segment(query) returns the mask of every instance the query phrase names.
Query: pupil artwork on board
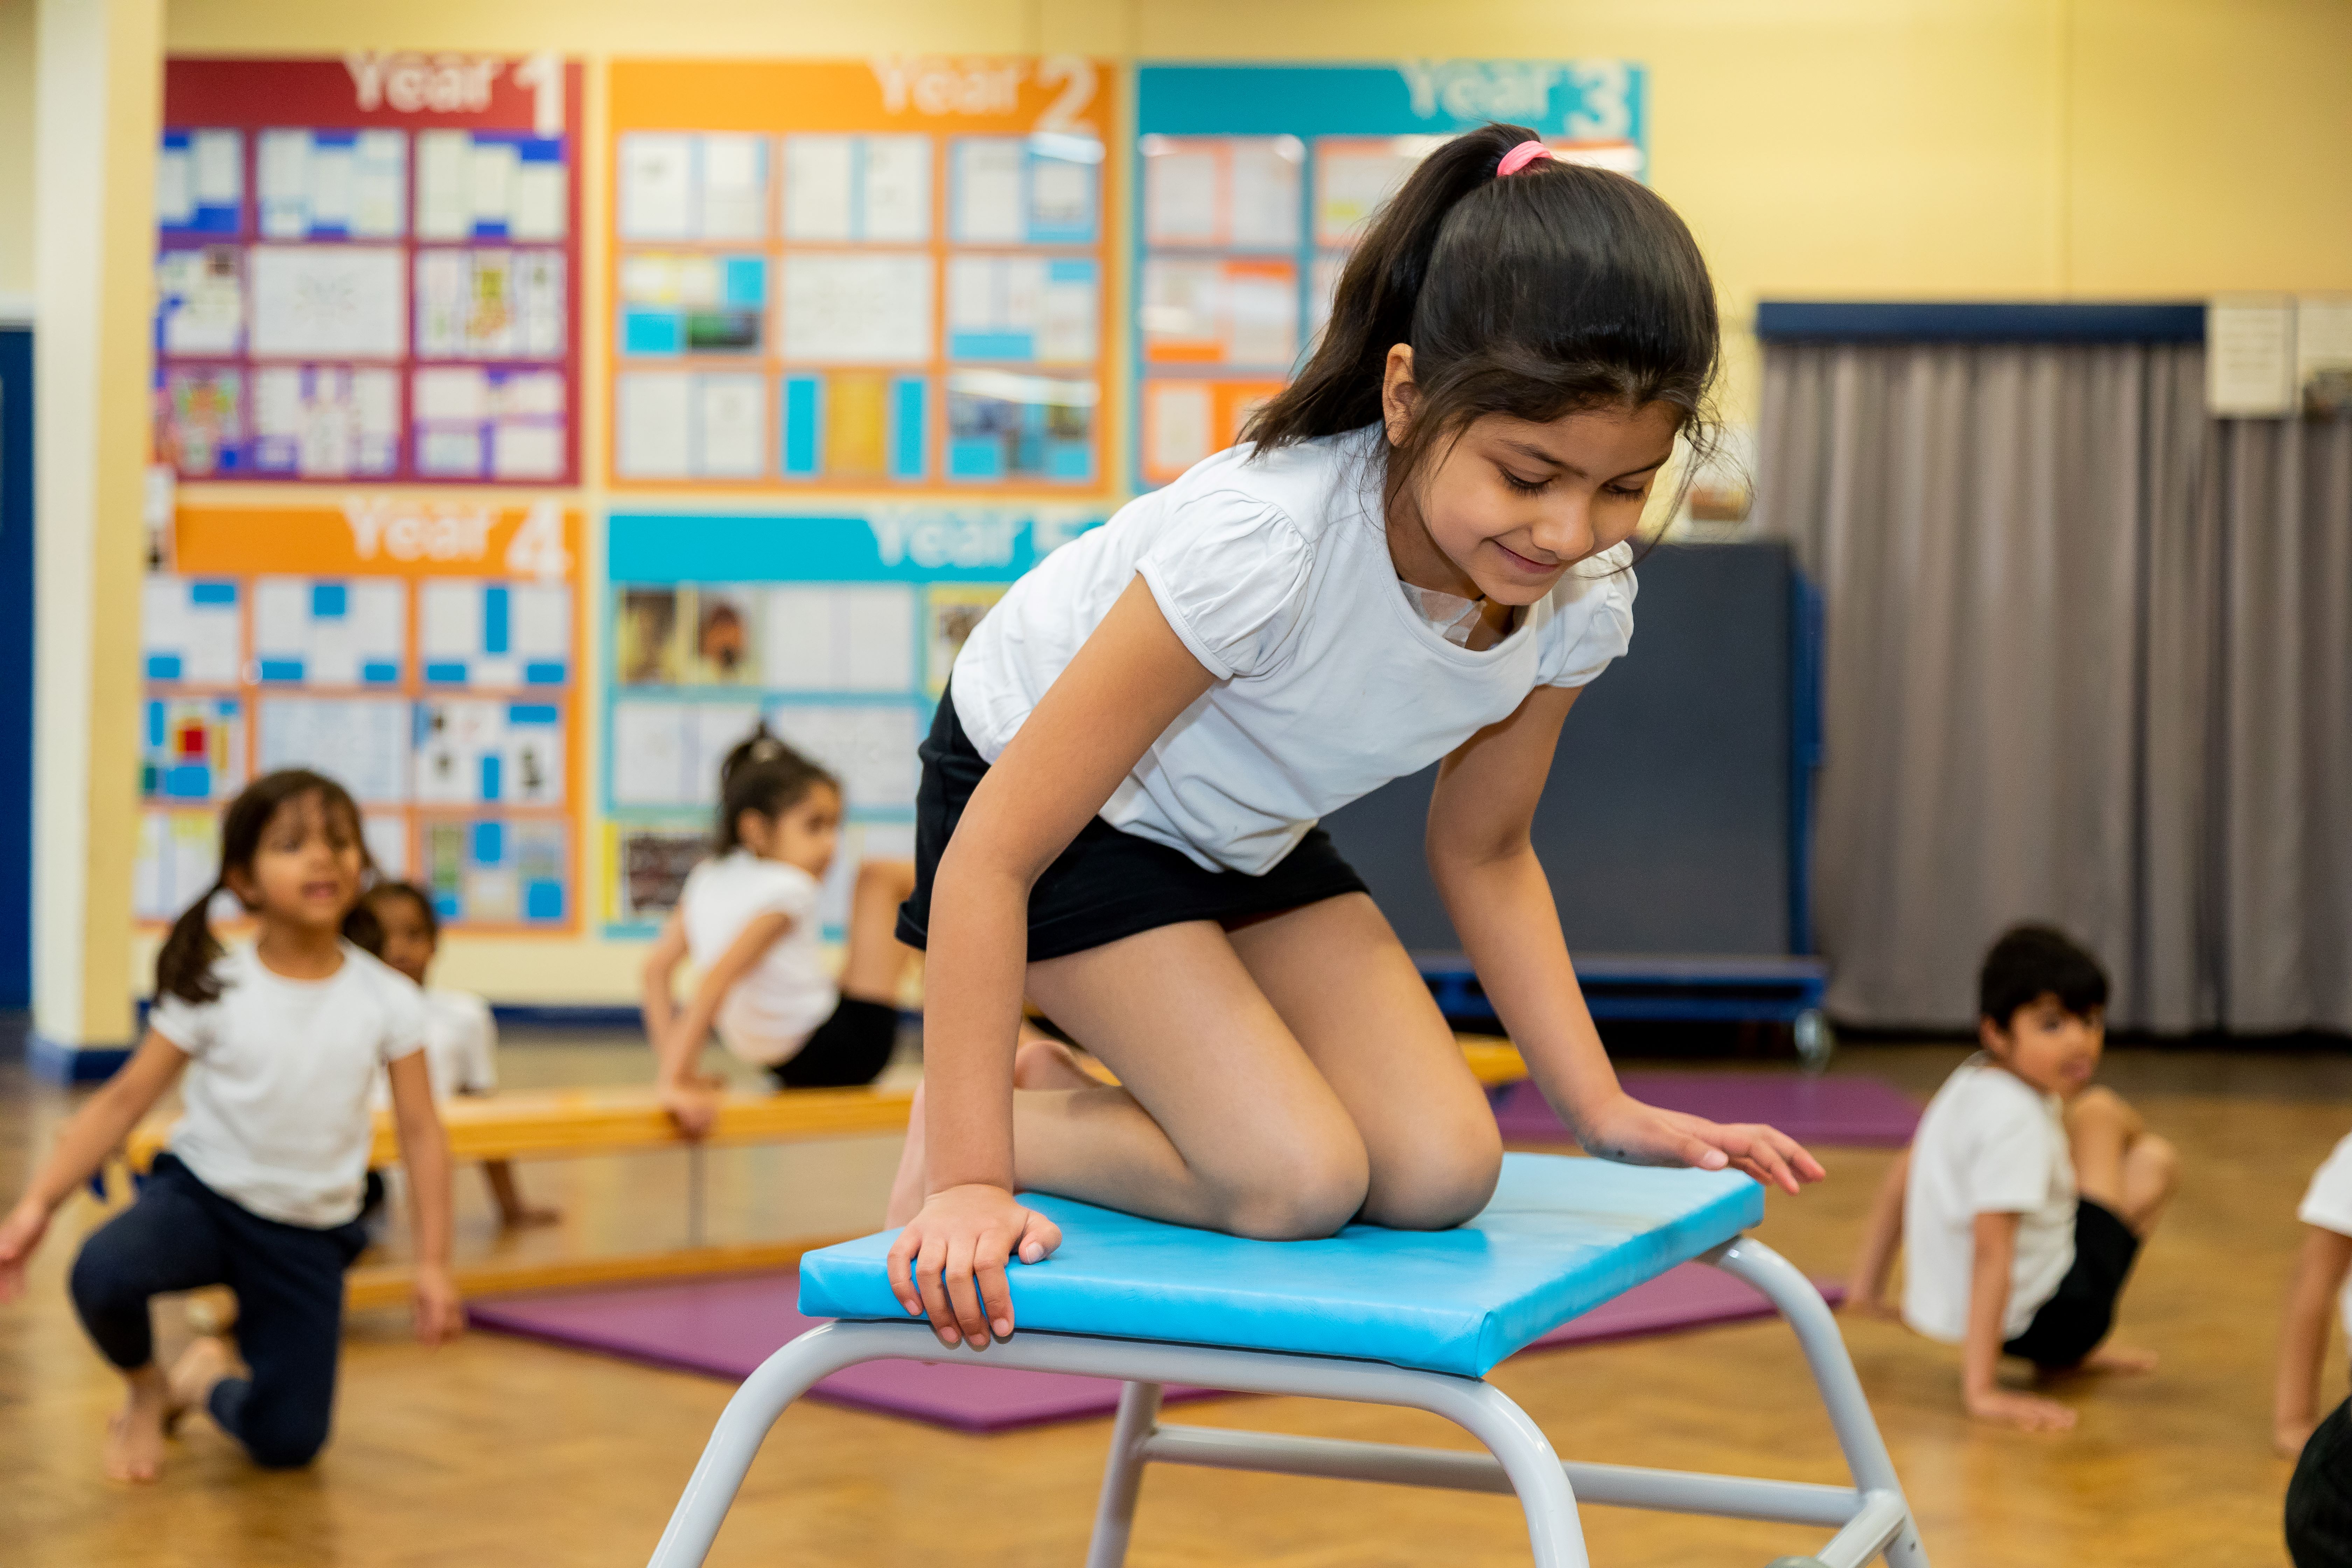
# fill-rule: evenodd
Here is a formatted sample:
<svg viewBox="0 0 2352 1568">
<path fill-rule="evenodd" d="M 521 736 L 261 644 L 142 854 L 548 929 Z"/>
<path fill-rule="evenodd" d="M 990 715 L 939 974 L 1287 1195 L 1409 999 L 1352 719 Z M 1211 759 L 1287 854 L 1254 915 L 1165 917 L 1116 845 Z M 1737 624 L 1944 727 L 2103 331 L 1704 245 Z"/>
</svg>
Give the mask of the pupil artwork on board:
<svg viewBox="0 0 2352 1568">
<path fill-rule="evenodd" d="M 576 479 L 577 140 L 564 110 L 579 100 L 579 67 L 543 57 L 414 65 L 364 55 L 343 60 L 174 59 L 167 63 L 157 188 L 155 454 L 183 479 L 447 481 L 562 485 Z M 479 90 L 394 92 L 388 83 L 460 69 Z"/>
<path fill-rule="evenodd" d="M 1115 122 L 1114 76 L 1103 62 L 1053 58 L 981 61 L 615 62 L 612 68 L 614 351 L 611 479 L 617 487 L 782 488 L 821 491 L 1100 488 L 1105 479 L 1106 126 Z"/>
<path fill-rule="evenodd" d="M 956 654 L 991 605 L 1046 551 L 1108 514 L 1117 489 L 1162 484 L 1226 444 L 1313 349 L 1342 265 L 1381 204 L 1444 137 L 1496 116 L 1533 125 L 1562 155 L 1646 174 L 1645 77 L 1619 60 L 1115 68 L 1076 57 L 609 62 L 601 168 L 582 166 L 583 66 L 558 58 L 393 52 L 342 58 L 170 61 L 157 187 L 154 456 L 183 485 L 145 591 L 139 916 L 165 920 L 210 882 L 219 805 L 270 767 L 320 765 L 352 787 L 378 863 L 422 881 L 459 929 L 650 931 L 706 847 L 718 758 L 761 721 L 844 779 L 849 816 L 824 919 L 836 928 L 860 858 L 910 853 L 917 752 Z M 600 580 L 587 579 L 572 488 L 592 469 L 615 491 Z M 590 288 L 581 270 L 583 174 L 605 181 L 604 270 Z M 580 365 L 602 349 L 603 449 L 580 451 Z M 321 501 L 208 502 L 207 483 L 329 486 Z M 538 488 L 505 506 L 404 498 L 407 483 Z M 583 725 L 583 616 L 598 616 L 597 728 Z M 1113 275 L 1114 217 L 1126 222 L 1126 277 Z"/>
</svg>

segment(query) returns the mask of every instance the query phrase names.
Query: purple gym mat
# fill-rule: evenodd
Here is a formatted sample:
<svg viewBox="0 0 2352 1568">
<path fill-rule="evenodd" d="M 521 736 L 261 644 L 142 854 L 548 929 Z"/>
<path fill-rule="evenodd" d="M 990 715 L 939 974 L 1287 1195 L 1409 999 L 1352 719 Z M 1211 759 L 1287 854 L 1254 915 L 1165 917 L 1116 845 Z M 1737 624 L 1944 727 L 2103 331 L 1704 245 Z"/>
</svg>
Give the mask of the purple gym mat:
<svg viewBox="0 0 2352 1568">
<path fill-rule="evenodd" d="M 477 1326 L 642 1362 L 740 1381 L 782 1344 L 820 1322 L 796 1311 L 797 1275 L 786 1273 L 743 1276 L 669 1285 L 498 1300 L 469 1304 L 469 1319 Z M 1076 1375 L 998 1369 L 977 1363 L 888 1361 L 854 1365 L 818 1383 L 812 1395 L 837 1404 L 982 1434 L 1051 1421 L 1109 1415 L 1117 1407 L 1117 1382 Z M 1685 1264 L 1542 1336 L 1529 1349 L 1637 1337 L 1771 1314 L 1768 1301 L 1747 1285 L 1704 1265 Z M 1217 1391 L 1178 1385 L 1165 1391 L 1170 1401 L 1213 1397 Z M 1835 1285 L 1821 1285 L 1832 1304 L 1843 1296 Z"/>
<path fill-rule="evenodd" d="M 1879 1079 L 1860 1075 L 1801 1076 L 1791 1072 L 1706 1071 L 1633 1071 L 1620 1075 L 1626 1092 L 1645 1102 L 1720 1122 L 1767 1122 L 1801 1142 L 1836 1145 L 1902 1147 L 1910 1143 L 1920 1110 L 1906 1096 Z M 1497 1123 L 1505 1138 L 1532 1142 L 1569 1142 L 1570 1136 L 1530 1080 L 1503 1089 L 1495 1100 Z"/>
</svg>

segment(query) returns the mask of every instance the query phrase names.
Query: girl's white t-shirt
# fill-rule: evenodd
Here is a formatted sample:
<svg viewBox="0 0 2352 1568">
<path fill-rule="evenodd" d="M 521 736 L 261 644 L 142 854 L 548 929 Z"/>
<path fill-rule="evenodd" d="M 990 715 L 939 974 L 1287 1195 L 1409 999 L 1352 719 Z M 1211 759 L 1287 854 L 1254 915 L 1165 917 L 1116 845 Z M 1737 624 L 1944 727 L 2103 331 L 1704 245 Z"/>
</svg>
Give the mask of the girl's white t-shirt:
<svg viewBox="0 0 2352 1568">
<path fill-rule="evenodd" d="M 838 1005 L 838 989 L 824 961 L 818 917 L 821 884 L 806 871 L 739 849 L 699 862 L 688 875 L 678 903 L 690 956 L 698 968 L 706 971 L 718 962 L 754 917 L 772 912 L 789 916 L 789 928 L 730 988 L 716 1016 L 716 1028 L 730 1052 L 754 1065 L 772 1068 L 791 1058 Z"/>
<path fill-rule="evenodd" d="M 425 1029 L 424 998 L 415 984 L 362 950 L 344 942 L 341 966 L 325 980 L 295 980 L 269 972 L 248 945 L 230 949 L 213 967 L 222 994 L 201 1005 L 167 994 L 157 999 L 149 1026 L 191 1058 L 183 1088 L 184 1113 L 172 1132 L 169 1148 L 204 1184 L 266 1218 L 319 1229 L 346 1224 L 359 1214 L 373 1132 L 371 1093 L 383 1067 L 424 1047 Z"/>
<path fill-rule="evenodd" d="M 496 1062 L 497 1029 L 489 1004 L 473 994 L 433 987 L 423 992 L 425 1023 L 425 1047 L 429 1083 L 436 1102 L 458 1095 L 488 1095 L 498 1088 Z M 378 1110 L 390 1107 L 389 1081 L 380 1076 L 373 1101 Z"/>
<path fill-rule="evenodd" d="M 2056 1096 L 2042 1093 L 1981 1053 L 1956 1069 L 1925 1110 L 1913 1141 L 1905 1208 L 1906 1275 L 1902 1317 L 1916 1331 L 1951 1344 L 1965 1341 L 1974 1260 L 1974 1219 L 1981 1213 L 2017 1213 L 2020 1218 L 2002 1331 L 2004 1342 L 2024 1332 L 2038 1310 L 2055 1292 L 2074 1261 L 2077 1190 L 2062 1105 Z"/>
<path fill-rule="evenodd" d="M 1167 488 L 1128 503 L 1107 523 L 1053 552 L 986 614 L 956 659 L 950 690 L 958 716 L 979 755 L 992 763 L 1119 595 L 1139 574 L 1175 632 L 1217 682 L 1161 734 L 1099 811 L 1113 826 L 1181 851 L 1203 867 L 1262 874 L 1286 855 L 1325 814 L 1450 753 L 1482 728 L 1511 714 L 1537 687 L 1584 685 L 1629 647 L 1635 582 L 1622 544 L 1571 569 L 1499 645 L 1477 653 L 1447 641 L 1400 591 L 1382 522 L 1381 430 L 1373 426 L 1256 456 L 1248 445 L 1207 458 Z"/>
<path fill-rule="evenodd" d="M 2352 1134 L 2341 1139 L 2314 1175 L 2296 1215 L 2302 1223 L 2352 1237 Z M 2339 1311 L 2348 1334 L 2352 1334 L 2352 1280 L 2347 1280 L 2339 1300 Z"/>
</svg>

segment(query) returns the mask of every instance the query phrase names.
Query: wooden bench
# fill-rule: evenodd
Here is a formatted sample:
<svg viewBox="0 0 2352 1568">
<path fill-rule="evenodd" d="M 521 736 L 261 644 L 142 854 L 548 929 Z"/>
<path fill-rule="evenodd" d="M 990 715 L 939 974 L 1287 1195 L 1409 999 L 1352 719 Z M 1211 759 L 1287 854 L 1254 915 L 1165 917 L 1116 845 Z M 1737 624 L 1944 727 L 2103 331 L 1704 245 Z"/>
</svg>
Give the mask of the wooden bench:
<svg viewBox="0 0 2352 1568">
<path fill-rule="evenodd" d="M 712 1131 L 699 1142 L 684 1138 L 648 1086 L 516 1091 L 446 1101 L 440 1109 L 453 1162 L 585 1156 L 684 1148 L 689 1156 L 686 1246 L 653 1251 L 581 1258 L 469 1259 L 455 1267 L 458 1288 L 468 1296 L 791 1267 L 803 1251 L 846 1238 L 834 1235 L 768 1243 L 711 1245 L 704 1242 L 704 1150 L 904 1131 L 911 1093 L 871 1089 L 805 1089 L 726 1097 Z M 1457 1036 L 1475 1077 L 1490 1089 L 1526 1077 L 1525 1064 L 1508 1042 L 1488 1037 Z M 348 1301 L 354 1309 L 404 1301 L 414 1278 L 407 1265 L 383 1264 L 356 1268 L 349 1278 Z M 144 1121 L 125 1140 L 124 1163 L 132 1173 L 143 1173 L 167 1144 L 173 1117 Z M 389 1111 L 377 1112 L 370 1164 L 380 1169 L 398 1163 L 397 1132 Z"/>
</svg>

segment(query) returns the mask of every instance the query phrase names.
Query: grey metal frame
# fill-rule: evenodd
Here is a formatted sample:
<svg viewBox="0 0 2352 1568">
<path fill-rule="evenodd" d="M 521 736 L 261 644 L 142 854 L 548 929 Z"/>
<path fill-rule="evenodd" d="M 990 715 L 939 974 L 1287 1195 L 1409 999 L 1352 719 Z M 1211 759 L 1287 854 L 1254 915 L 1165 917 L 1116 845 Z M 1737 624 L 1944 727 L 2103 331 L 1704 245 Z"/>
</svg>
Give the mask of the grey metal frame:
<svg viewBox="0 0 2352 1568">
<path fill-rule="evenodd" d="M 1702 1259 L 1761 1290 L 1795 1330 L 1854 1481 L 1841 1487 L 1559 1460 L 1541 1430 L 1516 1403 L 1485 1381 L 1366 1361 L 1030 1331 L 981 1352 L 945 1350 L 924 1321 L 836 1322 L 800 1336 L 765 1361 L 730 1400 L 650 1561 L 653 1568 L 688 1568 L 701 1563 L 762 1440 L 787 1406 L 824 1375 L 865 1361 L 902 1358 L 937 1363 L 983 1353 L 992 1364 L 1124 1380 L 1087 1568 L 1118 1568 L 1124 1563 L 1144 1466 L 1150 1461 L 1504 1493 L 1521 1500 L 1538 1568 L 1588 1568 L 1577 1501 L 1835 1527 L 1834 1536 L 1811 1558 L 1782 1559 L 1776 1568 L 1858 1568 L 1883 1555 L 1889 1568 L 1927 1568 L 1928 1558 L 1831 1310 L 1807 1279 L 1770 1249 L 1744 1236 L 1706 1253 Z M 1170 1383 L 1414 1407 L 1446 1417 L 1481 1439 L 1487 1455 L 1158 1424 L 1161 1386 Z"/>
</svg>

